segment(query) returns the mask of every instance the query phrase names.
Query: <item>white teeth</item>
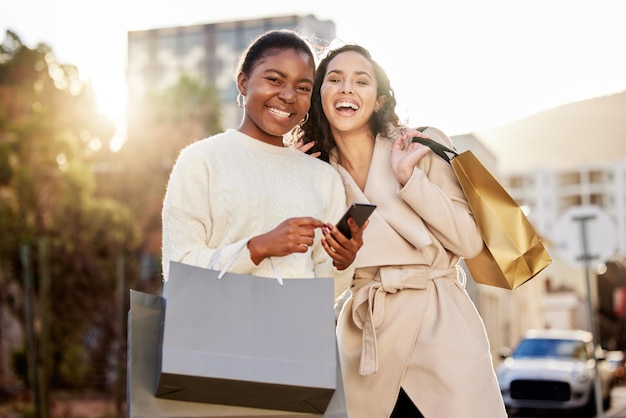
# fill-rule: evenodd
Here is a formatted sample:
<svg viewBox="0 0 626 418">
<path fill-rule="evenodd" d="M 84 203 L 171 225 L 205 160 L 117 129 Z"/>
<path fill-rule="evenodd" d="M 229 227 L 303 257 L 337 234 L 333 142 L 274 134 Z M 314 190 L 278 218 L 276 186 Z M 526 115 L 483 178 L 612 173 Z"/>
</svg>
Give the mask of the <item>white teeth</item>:
<svg viewBox="0 0 626 418">
<path fill-rule="evenodd" d="M 359 108 L 356 104 L 349 102 L 338 102 L 335 107 L 338 108 L 346 107 L 351 108 L 354 110 L 358 110 Z"/>
<path fill-rule="evenodd" d="M 272 113 L 276 114 L 278 116 L 286 118 L 290 116 L 290 113 L 281 111 L 277 109 L 268 107 L 267 109 Z"/>
</svg>

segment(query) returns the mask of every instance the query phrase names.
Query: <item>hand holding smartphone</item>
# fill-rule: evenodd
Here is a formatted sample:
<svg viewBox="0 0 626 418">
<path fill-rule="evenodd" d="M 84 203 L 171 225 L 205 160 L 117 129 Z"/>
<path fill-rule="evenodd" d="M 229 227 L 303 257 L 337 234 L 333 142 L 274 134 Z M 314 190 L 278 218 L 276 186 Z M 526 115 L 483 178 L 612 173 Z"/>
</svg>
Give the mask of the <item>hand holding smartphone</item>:
<svg viewBox="0 0 626 418">
<path fill-rule="evenodd" d="M 350 217 L 353 218 L 359 227 L 362 227 L 365 222 L 377 206 L 378 205 L 373 204 L 363 203 L 355 203 L 357 202 L 351 204 L 351 205 L 336 225 L 340 232 L 349 239 L 353 238 L 352 237 L 351 232 L 348 225 L 348 220 Z"/>
</svg>

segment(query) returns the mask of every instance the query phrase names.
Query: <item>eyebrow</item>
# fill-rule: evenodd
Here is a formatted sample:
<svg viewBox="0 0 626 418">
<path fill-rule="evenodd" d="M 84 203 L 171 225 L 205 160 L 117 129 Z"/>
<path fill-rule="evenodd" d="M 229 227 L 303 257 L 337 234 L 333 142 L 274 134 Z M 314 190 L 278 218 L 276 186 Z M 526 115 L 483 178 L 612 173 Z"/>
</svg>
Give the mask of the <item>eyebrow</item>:
<svg viewBox="0 0 626 418">
<path fill-rule="evenodd" d="M 287 78 L 287 76 L 284 72 L 274 68 L 268 68 L 263 71 L 263 74 L 274 73 L 285 79 Z M 299 83 L 308 83 L 312 85 L 313 84 L 313 80 L 309 78 L 302 78 L 296 81 Z"/>
<path fill-rule="evenodd" d="M 371 79 L 373 78 L 371 74 L 368 72 L 364 70 L 359 70 L 361 71 L 355 71 L 355 72 L 357 76 L 364 75 Z M 333 74 L 334 73 L 342 75 L 346 72 L 339 70 L 332 69 L 327 72 L 327 75 Z"/>
</svg>

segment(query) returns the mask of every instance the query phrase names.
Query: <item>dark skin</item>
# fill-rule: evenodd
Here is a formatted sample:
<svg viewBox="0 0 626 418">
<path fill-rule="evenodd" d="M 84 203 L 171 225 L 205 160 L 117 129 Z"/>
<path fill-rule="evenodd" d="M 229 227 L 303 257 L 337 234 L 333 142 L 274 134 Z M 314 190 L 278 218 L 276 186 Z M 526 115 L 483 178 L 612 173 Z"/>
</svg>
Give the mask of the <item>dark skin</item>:
<svg viewBox="0 0 626 418">
<path fill-rule="evenodd" d="M 237 79 L 238 89 L 245 98 L 245 112 L 238 130 L 260 141 L 277 146 L 283 146 L 283 135 L 289 131 L 304 118 L 309 109 L 314 73 L 314 65 L 307 55 L 294 50 L 285 50 L 273 55 L 269 55 L 259 61 L 249 75 L 240 72 Z M 333 225 L 312 217 L 294 217 L 281 222 L 276 228 L 250 239 L 247 244 L 253 263 L 258 264 L 266 258 L 273 256 L 284 256 L 294 253 L 305 253 L 314 242 L 316 228 L 321 228 L 323 234 L 322 245 L 333 261 L 334 266 L 341 271 L 346 268 L 354 261 L 357 252 L 363 244 L 362 232 L 366 225 L 360 229 L 352 219 L 348 222 L 352 235 L 352 239 L 348 239 Z"/>
<path fill-rule="evenodd" d="M 334 225 L 323 223 L 315 218 L 307 217 L 288 218 L 271 231 L 252 238 L 248 243 L 252 260 L 256 265 L 269 256 L 282 256 L 297 252 L 303 253 L 307 251 L 309 246 L 313 245 L 315 228 L 321 228 L 324 235 L 322 242 L 323 247 L 333 260 L 334 266 L 339 270 L 345 269 L 353 262 L 357 252 L 362 245 L 362 232 L 366 226 L 359 228 L 353 219 L 349 219 L 348 224 L 352 233 L 352 239 L 347 239 Z"/>
</svg>

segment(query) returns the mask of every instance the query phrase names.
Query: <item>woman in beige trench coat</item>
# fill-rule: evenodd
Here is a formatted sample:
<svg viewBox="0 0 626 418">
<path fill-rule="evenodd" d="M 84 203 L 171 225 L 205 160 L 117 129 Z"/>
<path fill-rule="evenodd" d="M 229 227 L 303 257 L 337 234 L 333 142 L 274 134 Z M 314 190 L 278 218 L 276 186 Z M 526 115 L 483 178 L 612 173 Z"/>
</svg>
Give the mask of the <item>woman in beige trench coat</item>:
<svg viewBox="0 0 626 418">
<path fill-rule="evenodd" d="M 451 167 L 427 147 L 409 140 L 414 136 L 428 137 L 452 147 L 452 143 L 446 135 L 432 127 L 421 132 L 403 129 L 395 112 L 396 101 L 387 75 L 364 48 L 356 45 L 346 45 L 328 52 L 319 65 L 314 83 L 310 116 L 304 127 L 307 142 L 315 141 L 314 151 L 338 170 L 345 185 L 348 202 L 369 202 L 377 205 L 363 236 L 363 246 L 357 256 L 355 275 L 345 302 L 341 304 L 337 331 L 349 418 L 415 417 L 438 418 L 496 418 L 507 417 L 494 371 L 487 337 L 482 320 L 464 288 L 464 275 L 458 275 L 457 264 L 462 257 L 472 258 L 482 250 L 483 241 L 473 216 Z"/>
</svg>

